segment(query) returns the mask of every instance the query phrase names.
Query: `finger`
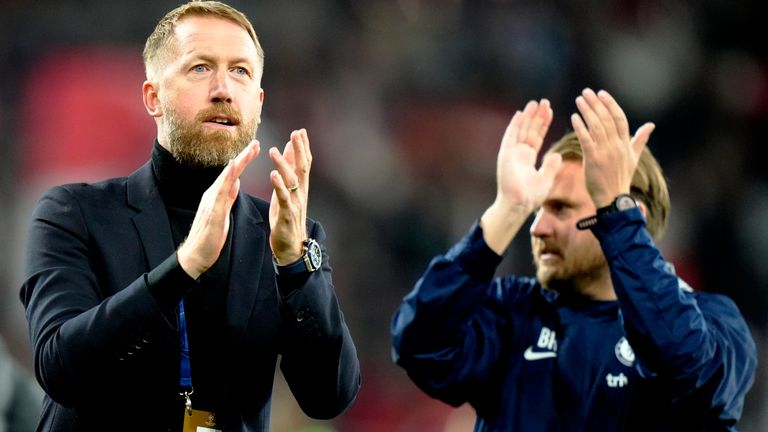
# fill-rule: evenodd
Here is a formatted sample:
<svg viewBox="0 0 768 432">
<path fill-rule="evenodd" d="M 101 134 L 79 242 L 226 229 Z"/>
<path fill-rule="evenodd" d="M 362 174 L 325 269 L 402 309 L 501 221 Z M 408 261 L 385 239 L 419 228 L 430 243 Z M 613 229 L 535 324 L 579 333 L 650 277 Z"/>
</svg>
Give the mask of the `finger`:
<svg viewBox="0 0 768 432">
<path fill-rule="evenodd" d="M 283 187 L 287 193 L 289 188 L 293 188 L 301 185 L 298 179 L 291 163 L 294 157 L 291 143 L 287 144 L 283 154 L 275 147 L 270 148 L 269 153 L 270 158 L 275 166 Z"/>
<path fill-rule="evenodd" d="M 308 139 L 305 140 L 306 136 L 306 130 L 302 129 L 301 130 L 293 131 L 291 135 L 290 147 L 291 147 L 293 155 L 293 160 L 294 172 L 300 184 L 306 186 L 308 182 L 308 177 L 310 166 L 309 154 L 307 156 L 307 151 Z"/>
<path fill-rule="evenodd" d="M 551 123 L 553 115 L 548 99 L 543 99 L 538 103 L 538 108 L 533 119 L 532 119 L 527 136 L 527 144 L 534 148 L 538 152 L 541 147 L 545 135 Z"/>
<path fill-rule="evenodd" d="M 648 122 L 641 126 L 637 131 L 630 142 L 635 155 L 639 159 L 641 153 L 649 140 L 651 134 L 655 129 L 655 124 Z"/>
<path fill-rule="evenodd" d="M 291 198 L 290 195 L 291 193 L 288 189 L 281 174 L 276 170 L 272 170 L 270 173 L 270 180 L 274 190 L 274 194 L 277 198 L 279 206 L 282 207 L 287 207 L 290 203 Z"/>
<path fill-rule="evenodd" d="M 614 127 L 620 139 L 624 142 L 629 142 L 630 137 L 628 121 L 626 115 L 614 98 L 605 90 L 600 90 L 598 93 L 598 97 L 602 100 L 604 105 L 609 112 L 613 120 Z"/>
<path fill-rule="evenodd" d="M 562 163 L 562 155 L 555 153 L 549 153 L 543 157 L 541 168 L 538 170 L 541 175 L 542 179 L 546 182 L 552 182 L 560 167 Z"/>
<path fill-rule="evenodd" d="M 232 186 L 229 191 L 229 200 L 226 201 L 227 205 L 226 210 L 227 208 L 227 212 L 230 210 L 239 192 L 240 188 L 240 183 L 241 183 L 239 178 L 235 178 L 237 179 L 234 181 Z"/>
<path fill-rule="evenodd" d="M 528 136 L 530 129 L 532 121 L 538 109 L 538 102 L 532 100 L 527 103 L 523 111 L 522 115 L 521 122 L 516 139 L 516 143 L 528 143 Z"/>
<path fill-rule="evenodd" d="M 298 175 L 299 170 L 303 168 L 306 164 L 304 152 L 303 139 L 299 130 L 295 130 L 291 132 L 289 141 L 287 147 L 290 147 L 293 159 L 288 161 L 291 161 L 295 168 Z M 286 148 L 286 152 L 288 152 L 288 148 Z"/>
<path fill-rule="evenodd" d="M 543 120 L 539 126 L 538 134 L 542 142 L 547 133 L 553 119 L 553 111 L 551 107 L 550 101 L 547 99 L 542 99 L 540 106 L 543 110 L 542 115 Z"/>
<path fill-rule="evenodd" d="M 235 166 L 235 160 L 233 159 L 228 164 L 217 179 L 206 193 L 213 193 L 213 201 L 211 204 L 215 212 L 221 210 L 228 211 L 236 198 L 239 191 L 239 187 L 240 183 Z"/>
<path fill-rule="evenodd" d="M 291 135 L 291 146 L 292 144 L 294 154 L 296 171 L 300 178 L 304 174 L 308 173 L 311 165 L 312 156 L 309 147 L 309 141 L 306 129 L 303 128 L 299 130 L 293 131 Z"/>
<path fill-rule="evenodd" d="M 310 147 L 310 142 L 308 137 L 308 133 L 306 129 L 302 128 L 301 130 L 303 141 L 305 153 L 306 160 L 307 160 L 308 166 L 311 170 L 312 161 L 313 159 Z"/>
<path fill-rule="evenodd" d="M 213 200 L 212 205 L 215 207 L 223 198 L 228 197 L 233 184 L 237 178 L 237 177 L 233 168 L 234 162 L 234 158 L 227 163 L 227 164 L 219 175 L 209 188 L 204 193 L 200 205 L 202 206 L 204 202 Z"/>
<path fill-rule="evenodd" d="M 590 88 L 587 88 L 583 90 L 582 94 L 596 115 L 601 125 L 609 137 L 614 137 L 618 136 L 615 126 L 614 120 L 609 109 L 607 107 L 604 101 Z"/>
<path fill-rule="evenodd" d="M 578 139 L 580 145 L 584 154 L 585 158 L 589 158 L 593 153 L 595 144 L 586 125 L 582 119 L 578 114 L 575 113 L 571 115 L 571 123 Z"/>
<path fill-rule="evenodd" d="M 239 177 L 248 165 L 257 157 L 260 152 L 260 144 L 258 140 L 252 140 L 233 160 L 232 168 L 234 177 Z"/>
<path fill-rule="evenodd" d="M 232 200 L 236 197 L 239 190 L 239 177 L 248 165 L 260 152 L 260 144 L 257 140 L 253 140 L 233 159 L 227 165 L 211 187 L 217 196 L 216 200 L 220 202 L 220 198 L 227 197 Z"/>
<path fill-rule="evenodd" d="M 516 111 L 506 129 L 502 138 L 499 154 L 501 156 L 505 155 L 515 143 L 517 137 L 517 133 L 520 125 L 522 116 L 522 111 Z"/>
<path fill-rule="evenodd" d="M 577 100 L 577 106 L 582 114 L 583 119 L 586 123 L 593 138 L 596 142 L 604 142 L 612 136 L 615 136 L 612 126 L 612 120 L 610 115 L 596 95 L 590 88 L 583 90 L 581 95 Z"/>
</svg>

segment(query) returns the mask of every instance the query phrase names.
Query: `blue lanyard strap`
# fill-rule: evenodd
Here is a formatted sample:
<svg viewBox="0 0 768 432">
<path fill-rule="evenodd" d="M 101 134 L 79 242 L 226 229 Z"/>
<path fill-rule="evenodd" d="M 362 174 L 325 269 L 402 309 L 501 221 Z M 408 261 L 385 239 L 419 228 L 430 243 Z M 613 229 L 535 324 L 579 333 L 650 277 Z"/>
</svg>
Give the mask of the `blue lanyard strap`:
<svg viewBox="0 0 768 432">
<path fill-rule="evenodd" d="M 181 353 L 180 357 L 181 361 L 180 386 L 183 389 L 192 389 L 192 382 L 189 347 L 187 333 L 183 299 L 179 305 L 179 324 L 180 330 L 179 330 L 181 342 Z"/>
</svg>

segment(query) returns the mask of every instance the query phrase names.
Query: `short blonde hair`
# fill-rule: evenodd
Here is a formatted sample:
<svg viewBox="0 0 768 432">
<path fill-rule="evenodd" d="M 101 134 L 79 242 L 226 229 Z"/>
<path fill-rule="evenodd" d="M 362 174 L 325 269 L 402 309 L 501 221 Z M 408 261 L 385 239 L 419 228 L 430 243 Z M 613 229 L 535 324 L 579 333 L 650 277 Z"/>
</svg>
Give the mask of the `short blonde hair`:
<svg viewBox="0 0 768 432">
<path fill-rule="evenodd" d="M 657 241 L 662 238 L 668 223 L 668 217 L 671 205 L 668 187 L 660 166 L 649 149 L 645 147 L 639 159 L 637 168 L 633 176 L 630 188 L 630 194 L 645 205 L 647 209 L 647 227 L 653 239 Z M 575 132 L 569 132 L 551 146 L 547 153 L 556 153 L 561 155 L 564 160 L 570 160 L 583 161 L 583 153 Z"/>
<path fill-rule="evenodd" d="M 244 14 L 236 9 L 226 4 L 216 1 L 193 0 L 176 8 L 168 13 L 160 20 L 152 33 L 147 39 L 143 52 L 143 56 L 147 78 L 151 78 L 156 74 L 159 63 L 167 53 L 169 43 L 173 37 L 176 26 L 181 19 L 188 16 L 210 16 L 222 18 L 238 24 L 246 30 L 255 44 L 260 62 L 260 74 L 263 70 L 264 62 L 264 53 L 252 24 Z"/>
</svg>

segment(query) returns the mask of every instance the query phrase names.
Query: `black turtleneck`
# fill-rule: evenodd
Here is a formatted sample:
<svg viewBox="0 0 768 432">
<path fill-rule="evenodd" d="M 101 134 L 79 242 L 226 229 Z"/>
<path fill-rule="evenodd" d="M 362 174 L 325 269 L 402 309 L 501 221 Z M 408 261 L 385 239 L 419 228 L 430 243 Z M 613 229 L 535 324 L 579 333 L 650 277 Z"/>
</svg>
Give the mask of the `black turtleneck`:
<svg viewBox="0 0 768 432">
<path fill-rule="evenodd" d="M 161 194 L 166 206 L 196 211 L 203 194 L 211 185 L 222 171 L 224 167 L 193 167 L 182 165 L 174 158 L 170 152 L 155 141 L 151 159 L 153 171 Z"/>
<path fill-rule="evenodd" d="M 231 240 L 233 225 L 231 220 L 228 238 L 217 262 L 194 283 L 188 275 L 186 282 L 173 286 L 158 282 L 151 274 L 148 280 L 153 293 L 164 297 L 162 290 L 166 289 L 173 299 L 174 311 L 170 316 L 176 315 L 179 299 L 183 297 L 187 326 L 193 387 L 194 387 L 193 408 L 217 412 L 217 407 L 213 395 L 221 395 L 222 386 L 226 384 L 223 375 L 226 370 L 219 359 L 223 357 L 223 349 L 226 345 L 226 301 L 228 289 Z M 224 167 L 208 168 L 189 167 L 181 164 L 155 140 L 151 161 L 154 175 L 169 218 L 174 243 L 177 249 L 188 234 L 202 196 L 222 171 Z M 174 255 L 166 265 L 181 267 Z"/>
</svg>

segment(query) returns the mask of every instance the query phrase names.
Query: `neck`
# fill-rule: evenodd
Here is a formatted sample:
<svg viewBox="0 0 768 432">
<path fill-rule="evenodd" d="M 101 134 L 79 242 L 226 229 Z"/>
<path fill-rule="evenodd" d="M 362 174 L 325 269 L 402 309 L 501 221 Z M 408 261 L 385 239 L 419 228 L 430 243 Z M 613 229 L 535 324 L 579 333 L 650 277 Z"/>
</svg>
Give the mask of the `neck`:
<svg viewBox="0 0 768 432">
<path fill-rule="evenodd" d="M 573 282 L 575 291 L 593 300 L 600 301 L 612 301 L 617 299 L 612 283 L 609 270 L 607 266 L 598 270 L 591 274 L 587 274 L 574 278 Z"/>
<path fill-rule="evenodd" d="M 152 153 L 152 165 L 161 195 L 166 205 L 172 207 L 179 207 L 189 209 L 197 209 L 203 194 L 215 180 L 222 171 L 224 167 L 192 167 L 179 163 L 170 152 L 156 141 Z"/>
<path fill-rule="evenodd" d="M 613 287 L 608 268 L 604 267 L 591 273 L 584 274 L 565 280 L 558 280 L 550 281 L 545 287 L 558 292 L 561 297 L 575 297 L 584 298 L 595 301 L 615 301 L 617 298 Z"/>
</svg>

